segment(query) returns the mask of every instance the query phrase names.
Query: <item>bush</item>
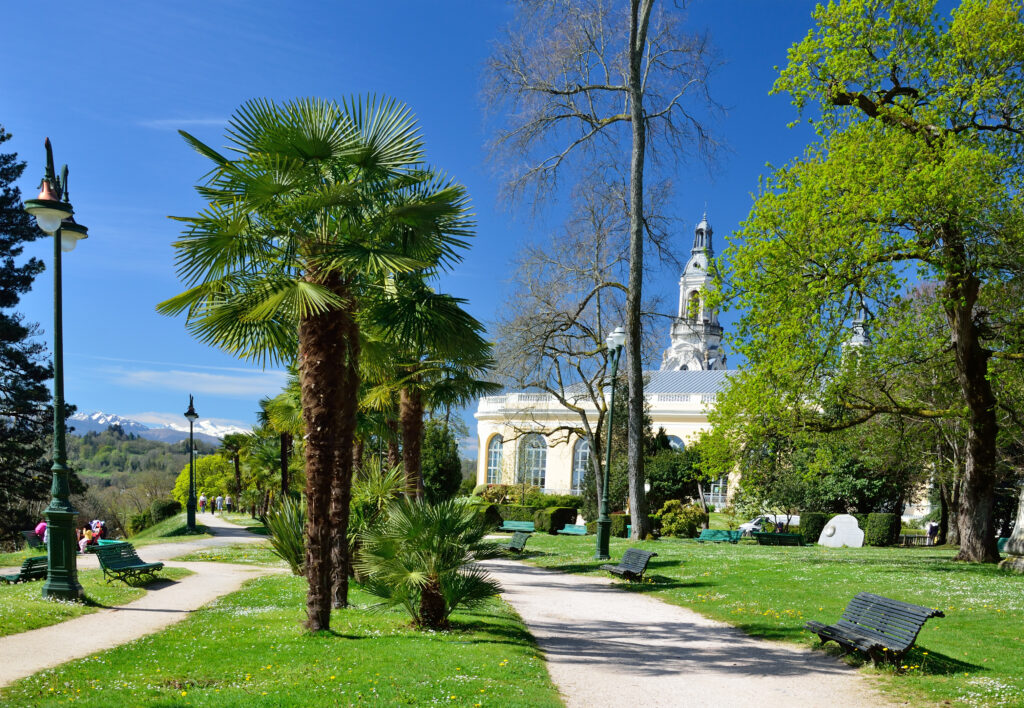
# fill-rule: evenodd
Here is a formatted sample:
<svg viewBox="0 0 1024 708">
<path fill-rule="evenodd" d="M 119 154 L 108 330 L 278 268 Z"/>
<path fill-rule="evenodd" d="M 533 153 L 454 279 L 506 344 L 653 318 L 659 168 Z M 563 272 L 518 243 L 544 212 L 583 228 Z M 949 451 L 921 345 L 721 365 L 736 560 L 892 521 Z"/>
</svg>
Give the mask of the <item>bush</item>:
<svg viewBox="0 0 1024 708">
<path fill-rule="evenodd" d="M 550 507 L 535 511 L 533 519 L 536 531 L 541 532 L 546 532 L 550 534 L 555 534 L 567 524 L 574 523 L 577 513 L 575 508 L 567 507 Z"/>
<path fill-rule="evenodd" d="M 269 536 L 272 551 L 289 564 L 294 575 L 302 576 L 305 562 L 304 534 L 306 519 L 306 505 L 287 496 L 281 499 L 281 503 L 270 509 L 264 520 Z"/>
<path fill-rule="evenodd" d="M 498 484 L 488 484 L 480 494 L 486 501 L 497 504 L 501 504 L 512 503 L 512 488 L 510 485 Z"/>
<path fill-rule="evenodd" d="M 466 505 L 476 511 L 478 523 L 489 530 L 497 527 L 501 525 L 503 520 L 497 505 L 489 503 L 481 497 L 473 497 Z"/>
<path fill-rule="evenodd" d="M 477 497 L 481 497 L 488 486 L 487 484 L 479 484 L 474 487 L 472 491 L 472 496 Z"/>
<path fill-rule="evenodd" d="M 150 508 L 150 512 L 153 523 L 157 523 L 180 513 L 182 509 L 181 505 L 177 500 L 171 499 L 158 499 L 153 501 Z"/>
<path fill-rule="evenodd" d="M 708 515 L 698 506 L 694 504 L 683 505 L 680 500 L 669 500 L 662 508 L 660 512 L 663 535 L 670 535 L 685 538 L 691 538 L 697 536 L 697 528 L 707 523 Z"/>
<path fill-rule="evenodd" d="M 464 497 L 472 495 L 476 487 L 475 482 L 475 478 L 469 477 L 462 479 L 457 494 Z"/>
<path fill-rule="evenodd" d="M 827 524 L 832 515 L 822 512 L 805 512 L 801 512 L 800 527 L 805 543 L 812 544 L 817 543 L 821 533 Z"/>
<path fill-rule="evenodd" d="M 127 529 L 129 535 L 133 535 L 138 533 L 154 524 L 153 518 L 150 508 L 139 513 L 130 516 L 128 520 Z"/>
<path fill-rule="evenodd" d="M 592 535 L 596 534 L 597 530 L 597 521 L 590 521 L 585 524 L 587 534 Z"/>
<path fill-rule="evenodd" d="M 508 504 L 497 504 L 497 509 L 503 521 L 534 521 L 534 512 L 537 510 L 531 506 L 527 506 Z"/>
<path fill-rule="evenodd" d="M 890 546 L 896 544 L 901 526 L 900 516 L 892 513 L 873 513 L 868 515 L 867 524 L 865 531 L 865 544 L 872 546 Z"/>
<path fill-rule="evenodd" d="M 530 500 L 531 505 L 535 505 L 541 508 L 560 507 L 579 509 L 581 504 L 581 497 L 575 495 L 561 494 L 541 494 L 535 499 Z"/>
<path fill-rule="evenodd" d="M 631 524 L 631 518 L 629 514 L 611 514 L 611 527 L 610 534 L 612 537 L 627 538 L 629 534 L 627 532 L 627 526 Z"/>
</svg>

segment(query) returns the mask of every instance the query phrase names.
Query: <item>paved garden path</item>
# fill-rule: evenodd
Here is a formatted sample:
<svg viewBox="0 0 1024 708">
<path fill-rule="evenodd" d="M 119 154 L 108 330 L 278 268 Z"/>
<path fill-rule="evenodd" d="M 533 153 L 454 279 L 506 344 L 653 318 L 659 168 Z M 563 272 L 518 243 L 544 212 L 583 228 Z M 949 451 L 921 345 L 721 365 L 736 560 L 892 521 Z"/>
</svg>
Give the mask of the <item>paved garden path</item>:
<svg viewBox="0 0 1024 708">
<path fill-rule="evenodd" d="M 148 593 L 138 600 L 46 627 L 0 638 L 0 688 L 41 670 L 86 656 L 100 650 L 120 645 L 158 631 L 187 617 L 189 613 L 226 594 L 236 591 L 246 580 L 279 570 L 254 566 L 207 562 L 173 562 L 166 565 L 190 569 L 194 574 L 177 581 L 158 581 L 147 586 Z M 245 542 L 258 542 L 265 539 L 221 518 L 203 514 L 199 521 L 210 529 L 213 538 L 144 546 L 138 549 L 141 557 L 148 562 L 161 561 L 207 548 Z M 98 567 L 95 555 L 79 556 L 79 567 Z"/>
<path fill-rule="evenodd" d="M 872 689 L 870 679 L 825 654 L 786 644 L 754 639 L 727 625 L 643 594 L 621 590 L 609 579 L 555 572 L 504 559 L 484 564 L 505 587 L 503 597 L 519 612 L 546 657 L 548 670 L 569 708 L 601 706 L 672 706 L 730 708 L 804 708 L 813 706 L 853 708 L 892 705 Z"/>
</svg>

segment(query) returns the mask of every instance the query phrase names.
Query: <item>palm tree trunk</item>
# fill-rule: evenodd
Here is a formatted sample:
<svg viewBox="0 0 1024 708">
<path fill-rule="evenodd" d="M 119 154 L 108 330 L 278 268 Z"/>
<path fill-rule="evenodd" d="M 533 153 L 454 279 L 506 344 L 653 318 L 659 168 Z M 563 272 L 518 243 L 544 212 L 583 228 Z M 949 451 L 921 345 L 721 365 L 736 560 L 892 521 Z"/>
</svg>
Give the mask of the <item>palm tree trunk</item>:
<svg viewBox="0 0 1024 708">
<path fill-rule="evenodd" d="M 345 358 L 341 360 L 346 394 L 342 402 L 341 421 L 336 448 L 337 461 L 335 474 L 331 487 L 331 524 L 333 536 L 331 550 L 331 565 L 332 607 L 337 608 L 348 607 L 348 593 L 351 561 L 348 534 L 348 527 L 350 511 L 354 445 L 356 428 L 359 381 L 358 367 L 359 351 L 359 337 L 358 326 L 353 317 L 347 317 L 345 323 Z"/>
<path fill-rule="evenodd" d="M 280 435 L 280 463 L 281 485 L 281 492 L 282 498 L 288 495 L 290 482 L 289 477 L 289 461 L 291 454 L 291 443 L 292 435 L 283 431 Z"/>
<path fill-rule="evenodd" d="M 419 623 L 422 627 L 430 629 L 444 629 L 448 626 L 445 614 L 446 605 L 438 578 L 431 578 L 423 587 L 421 591 L 419 614 Z"/>
<path fill-rule="evenodd" d="M 387 441 L 387 464 L 388 468 L 393 468 L 401 463 L 401 454 L 398 441 L 399 437 L 398 425 L 393 421 L 388 421 L 387 426 L 391 434 Z"/>
<path fill-rule="evenodd" d="M 346 397 L 345 378 L 337 363 L 344 360 L 345 321 L 348 314 L 339 310 L 331 310 L 302 320 L 299 327 L 299 367 L 303 414 L 307 432 L 307 443 L 305 449 L 307 514 L 306 535 L 307 617 L 305 625 L 310 631 L 324 631 L 330 629 L 331 595 L 331 548 L 332 532 L 330 512 L 333 479 L 337 462 L 337 442 L 342 425 L 341 418 L 342 403 Z M 336 291 L 342 288 L 336 279 L 326 285 Z"/>
<path fill-rule="evenodd" d="M 238 452 L 236 451 L 232 456 L 234 467 L 235 487 L 236 485 L 235 493 L 236 497 L 241 494 L 242 490 L 241 474 L 240 469 L 240 461 Z"/>
<path fill-rule="evenodd" d="M 412 387 L 404 387 L 400 393 L 400 418 L 402 433 L 402 456 L 406 479 L 408 494 L 413 495 L 418 499 L 423 499 L 423 485 L 421 471 L 421 450 L 423 423 L 423 411 L 422 392 Z"/>
</svg>

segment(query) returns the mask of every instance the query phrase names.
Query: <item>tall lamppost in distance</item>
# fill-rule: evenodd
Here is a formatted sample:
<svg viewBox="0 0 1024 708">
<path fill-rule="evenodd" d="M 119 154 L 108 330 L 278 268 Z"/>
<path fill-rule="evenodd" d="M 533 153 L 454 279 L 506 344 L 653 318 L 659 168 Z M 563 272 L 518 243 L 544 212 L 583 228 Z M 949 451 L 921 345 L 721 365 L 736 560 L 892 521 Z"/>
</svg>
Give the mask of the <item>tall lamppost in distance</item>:
<svg viewBox="0 0 1024 708">
<path fill-rule="evenodd" d="M 47 548 L 48 562 L 47 579 L 42 589 L 43 598 L 75 601 L 83 599 L 83 590 L 77 579 L 77 547 L 74 530 L 77 513 L 70 501 L 70 470 L 66 465 L 65 412 L 63 371 L 62 296 L 61 253 L 73 250 L 80 239 L 87 238 L 87 228 L 75 223 L 68 193 L 68 170 L 66 164 L 62 169 L 60 179 L 55 174 L 51 144 L 48 137 L 45 141 L 46 167 L 38 198 L 24 201 L 24 209 L 34 217 L 40 229 L 54 237 L 54 338 L 53 361 L 54 388 L 53 401 L 53 455 L 51 493 L 51 501 L 45 512 L 49 540 Z"/>
<path fill-rule="evenodd" d="M 197 506 L 195 477 L 193 427 L 194 422 L 199 417 L 194 409 L 193 400 L 193 396 L 190 394 L 189 406 L 184 415 L 189 421 L 190 428 L 189 443 L 189 492 L 187 502 L 187 529 L 188 533 L 196 533 L 195 521 L 196 507 Z"/>
<path fill-rule="evenodd" d="M 606 452 L 602 479 L 603 479 L 597 528 L 595 560 L 606 560 L 610 558 L 609 551 L 611 521 L 608 508 L 608 490 L 610 482 L 610 475 L 612 440 L 612 427 L 614 403 L 615 385 L 619 361 L 626 338 L 626 332 L 622 327 L 618 327 L 606 337 L 606 347 L 611 356 L 611 389 L 608 413 L 608 420 L 605 432 L 606 440 Z"/>
</svg>

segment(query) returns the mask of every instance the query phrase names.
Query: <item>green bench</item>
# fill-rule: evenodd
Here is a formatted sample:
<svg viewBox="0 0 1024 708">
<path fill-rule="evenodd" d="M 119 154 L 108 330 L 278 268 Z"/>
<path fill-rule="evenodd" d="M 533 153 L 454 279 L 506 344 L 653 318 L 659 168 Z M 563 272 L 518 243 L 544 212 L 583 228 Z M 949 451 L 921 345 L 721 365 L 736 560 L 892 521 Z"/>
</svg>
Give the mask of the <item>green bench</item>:
<svg viewBox="0 0 1024 708">
<path fill-rule="evenodd" d="M 634 548 L 629 548 L 625 552 L 620 562 L 616 565 L 607 564 L 600 566 L 600 569 L 607 571 L 617 576 L 632 580 L 641 580 L 649 562 L 651 557 L 656 556 L 657 553 Z"/>
<path fill-rule="evenodd" d="M 127 542 L 118 542 L 109 544 L 97 546 L 95 551 L 107 582 L 116 579 L 126 582 L 130 579 L 137 579 L 147 576 L 151 579 L 155 579 L 155 574 L 164 568 L 164 563 L 146 563 L 140 559 L 131 543 Z"/>
<path fill-rule="evenodd" d="M 997 542 L 997 549 L 1001 554 L 1005 549 L 1005 547 L 1010 539 L 1010 537 L 1000 537 Z"/>
<path fill-rule="evenodd" d="M 566 524 L 563 528 L 557 531 L 558 534 L 567 535 L 586 535 L 586 526 L 581 524 Z"/>
<path fill-rule="evenodd" d="M 497 531 L 503 531 L 514 532 L 518 531 L 531 533 L 535 531 L 535 526 L 533 521 L 503 521 L 502 525 L 497 528 Z"/>
<path fill-rule="evenodd" d="M 832 640 L 849 651 L 856 649 L 866 653 L 876 664 L 887 659 L 896 662 L 909 650 L 926 620 L 932 617 L 944 617 L 943 611 L 900 601 L 861 591 L 852 599 L 838 622 L 834 625 L 826 625 L 813 621 L 806 622 L 805 628 L 818 636 L 822 643 Z"/>
<path fill-rule="evenodd" d="M 41 580 L 47 578 L 48 560 L 47 555 L 28 557 L 23 562 L 19 573 L 15 574 L 0 575 L 0 581 L 6 584 L 24 582 L 35 580 Z"/>
<path fill-rule="evenodd" d="M 751 534 L 757 541 L 759 545 L 780 546 L 805 546 L 802 534 L 796 533 L 779 533 L 755 532 Z"/>
<path fill-rule="evenodd" d="M 526 543 L 530 537 L 530 533 L 522 531 L 515 531 L 510 541 L 506 544 L 497 544 L 503 549 L 510 552 L 518 554 L 524 551 Z"/>
<path fill-rule="evenodd" d="M 738 530 L 723 530 L 703 529 L 696 540 L 700 543 L 707 542 L 727 542 L 737 544 L 741 537 L 743 532 Z"/>
<path fill-rule="evenodd" d="M 43 547 L 44 545 L 34 530 L 29 530 L 25 531 L 21 531 L 21 533 L 26 542 L 29 549 Z"/>
<path fill-rule="evenodd" d="M 85 545 L 85 553 L 91 553 L 95 554 L 100 546 L 109 546 L 124 543 L 127 541 L 120 540 L 100 539 L 97 544 Z"/>
</svg>

